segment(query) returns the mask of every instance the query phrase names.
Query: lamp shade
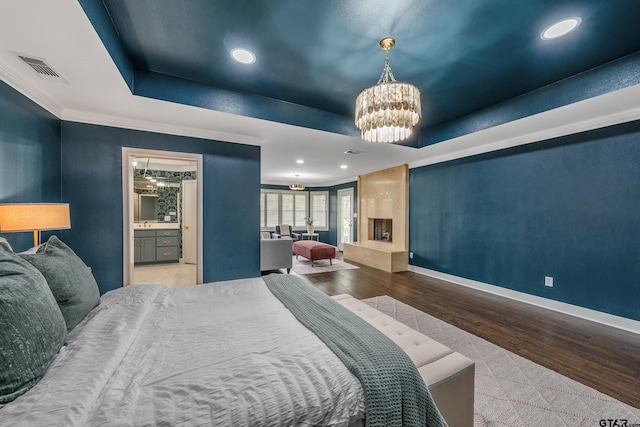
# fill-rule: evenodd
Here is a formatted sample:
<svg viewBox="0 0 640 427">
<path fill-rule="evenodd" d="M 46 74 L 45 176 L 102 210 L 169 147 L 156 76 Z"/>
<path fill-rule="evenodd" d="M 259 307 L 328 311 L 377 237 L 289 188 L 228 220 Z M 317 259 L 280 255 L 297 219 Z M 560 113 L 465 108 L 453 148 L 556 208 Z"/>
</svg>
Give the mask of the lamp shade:
<svg viewBox="0 0 640 427">
<path fill-rule="evenodd" d="M 69 204 L 65 203 L 17 203 L 15 204 L 0 204 L 0 232 L 16 232 L 70 229 L 70 221 Z"/>
</svg>

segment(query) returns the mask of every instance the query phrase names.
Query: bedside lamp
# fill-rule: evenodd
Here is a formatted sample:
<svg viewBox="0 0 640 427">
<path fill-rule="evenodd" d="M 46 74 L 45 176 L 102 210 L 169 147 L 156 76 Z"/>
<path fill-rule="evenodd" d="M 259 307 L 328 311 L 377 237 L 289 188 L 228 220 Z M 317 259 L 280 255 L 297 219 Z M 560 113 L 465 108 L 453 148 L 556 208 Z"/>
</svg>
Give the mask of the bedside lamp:
<svg viewBox="0 0 640 427">
<path fill-rule="evenodd" d="M 0 233 L 33 231 L 34 241 L 34 246 L 40 245 L 40 232 L 44 230 L 58 230 L 70 228 L 70 216 L 68 203 L 10 203 L 6 204 L 0 204 Z"/>
</svg>

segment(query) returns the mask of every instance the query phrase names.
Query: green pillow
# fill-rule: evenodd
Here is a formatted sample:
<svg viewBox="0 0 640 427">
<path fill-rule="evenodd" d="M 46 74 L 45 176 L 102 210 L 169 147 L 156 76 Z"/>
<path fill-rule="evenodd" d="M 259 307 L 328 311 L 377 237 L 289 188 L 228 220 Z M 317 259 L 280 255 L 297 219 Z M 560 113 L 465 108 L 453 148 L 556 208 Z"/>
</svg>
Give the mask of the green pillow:
<svg viewBox="0 0 640 427">
<path fill-rule="evenodd" d="M 67 331 L 71 331 L 99 302 L 100 296 L 97 284 L 90 270 L 76 254 L 54 235 L 34 254 L 21 254 L 22 257 L 38 269 L 45 278 L 58 304 L 66 323 Z"/>
<path fill-rule="evenodd" d="M 26 392 L 43 376 L 51 362 L 63 344 L 66 337 L 66 327 L 64 319 L 44 278 L 40 272 L 18 255 L 7 251 L 4 246 L 0 246 L 0 404 L 8 403 Z"/>
</svg>

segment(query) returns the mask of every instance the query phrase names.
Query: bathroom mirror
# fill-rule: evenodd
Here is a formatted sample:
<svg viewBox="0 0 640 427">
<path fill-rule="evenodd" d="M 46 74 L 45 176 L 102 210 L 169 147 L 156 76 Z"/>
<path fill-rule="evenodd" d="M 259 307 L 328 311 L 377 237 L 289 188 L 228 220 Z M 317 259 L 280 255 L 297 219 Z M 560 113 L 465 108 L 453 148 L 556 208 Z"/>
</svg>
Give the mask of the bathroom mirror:
<svg viewBox="0 0 640 427">
<path fill-rule="evenodd" d="M 149 179 L 142 176 L 134 176 L 133 203 L 134 222 L 138 223 L 143 222 L 152 223 L 180 223 L 181 180 L 170 176 L 158 177 L 151 176 L 153 182 Z M 170 173 L 157 170 L 156 174 L 160 174 L 169 175 Z"/>
<path fill-rule="evenodd" d="M 138 200 L 138 209 L 134 211 L 134 221 L 158 221 L 158 195 L 148 194 L 137 194 Z"/>
</svg>

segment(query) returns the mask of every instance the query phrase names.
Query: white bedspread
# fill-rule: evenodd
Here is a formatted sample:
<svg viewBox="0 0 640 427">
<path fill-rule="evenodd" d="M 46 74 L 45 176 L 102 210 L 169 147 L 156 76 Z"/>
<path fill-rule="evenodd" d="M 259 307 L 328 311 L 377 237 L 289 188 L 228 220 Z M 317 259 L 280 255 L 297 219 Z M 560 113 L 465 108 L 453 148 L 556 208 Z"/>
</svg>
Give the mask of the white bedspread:
<svg viewBox="0 0 640 427">
<path fill-rule="evenodd" d="M 100 303 L 73 332 L 44 377 L 32 390 L 0 409 L 0 426 L 273 426 L 316 425 L 343 426 L 359 423 L 364 415 L 364 400 L 361 384 L 316 336 L 300 324 L 269 291 L 261 279 L 255 278 L 171 290 L 155 285 L 132 286 L 105 294 Z"/>
</svg>

